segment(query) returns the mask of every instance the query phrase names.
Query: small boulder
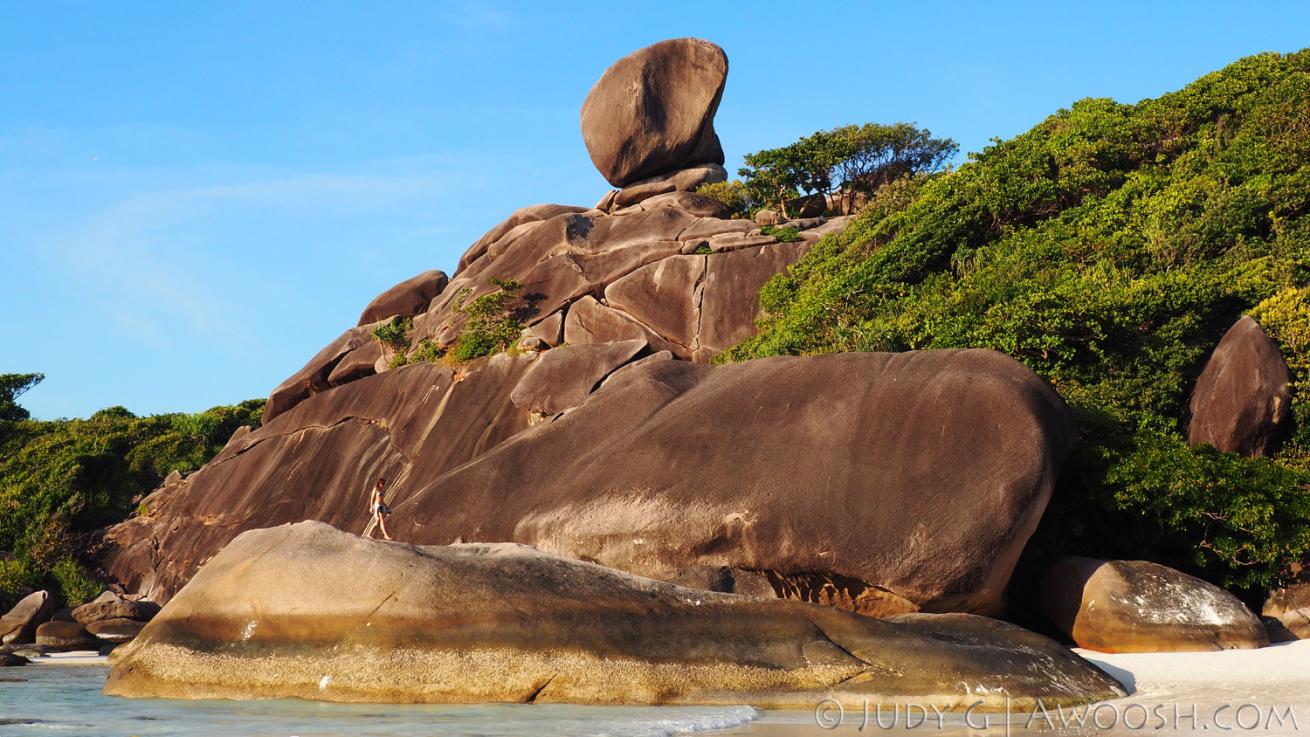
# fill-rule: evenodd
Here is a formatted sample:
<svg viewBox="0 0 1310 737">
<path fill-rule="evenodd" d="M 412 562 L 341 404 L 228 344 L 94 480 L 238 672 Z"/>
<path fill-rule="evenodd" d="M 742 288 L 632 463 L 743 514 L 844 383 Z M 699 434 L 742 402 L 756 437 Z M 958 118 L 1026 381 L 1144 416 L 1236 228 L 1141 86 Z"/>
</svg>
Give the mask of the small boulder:
<svg viewBox="0 0 1310 737">
<path fill-rule="evenodd" d="M 23 598 L 0 619 L 0 643 L 7 644 L 30 643 L 34 638 L 36 627 L 50 618 L 54 611 L 54 603 L 47 591 L 37 591 Z"/>
<path fill-rule="evenodd" d="M 0 653 L 0 667 L 13 667 L 26 665 L 30 663 L 29 659 L 20 655 L 9 653 Z"/>
<path fill-rule="evenodd" d="M 1207 362 L 1194 390 L 1190 404 L 1191 417 L 1188 428 L 1188 440 L 1191 445 L 1209 444 L 1222 451 L 1234 451 L 1249 457 L 1267 455 L 1274 450 L 1279 435 L 1289 419 L 1291 402 L 1290 373 L 1278 347 L 1254 319 L 1244 315 L 1224 336 Z"/>
<path fill-rule="evenodd" d="M 96 621 L 86 624 L 86 630 L 97 639 L 108 643 L 117 644 L 130 641 L 135 638 L 146 625 L 146 622 L 124 618 L 116 618 Z"/>
<path fill-rule="evenodd" d="M 728 61 L 723 49 L 712 43 L 692 37 L 663 41 L 626 56 L 607 69 L 585 99 L 581 113 L 581 132 L 594 165 L 611 184 L 621 188 L 646 178 L 699 164 L 723 164 L 724 155 L 712 123 L 727 79 Z"/>
<path fill-rule="evenodd" d="M 102 644 L 80 624 L 73 622 L 52 622 L 44 623 L 37 627 L 35 638 L 37 645 L 45 646 L 55 650 L 65 651 L 72 650 L 97 650 Z"/>
<path fill-rule="evenodd" d="M 83 626 L 95 622 L 116 619 L 125 619 L 147 621 L 159 610 L 159 606 L 151 602 L 133 600 L 113 591 L 105 591 L 95 599 L 72 610 L 72 619 Z"/>
<path fill-rule="evenodd" d="M 781 215 L 775 210 L 765 208 L 757 211 L 754 218 L 756 224 L 760 226 L 775 226 L 780 224 L 784 221 Z"/>
<path fill-rule="evenodd" d="M 393 286 L 372 300 L 360 316 L 357 325 L 365 325 L 396 316 L 411 317 L 425 311 L 433 298 L 440 294 L 449 282 L 447 275 L 440 270 L 428 270 Z"/>
<path fill-rule="evenodd" d="M 539 414 L 552 415 L 582 403 L 603 379 L 616 369 L 633 359 L 648 347 L 646 340 L 638 339 L 609 344 L 569 345 L 543 353 L 526 373 L 510 395 L 511 400 L 516 406 Z"/>
<path fill-rule="evenodd" d="M 1170 568 L 1150 562 L 1067 557 L 1056 562 L 1044 576 L 1039 590 L 1042 609 L 1055 625 L 1081 647 L 1104 652 L 1177 652 L 1259 648 L 1269 643 L 1261 621 L 1235 596 L 1216 586 Z"/>
<path fill-rule="evenodd" d="M 1271 636 L 1271 640 L 1282 641 L 1301 639 L 1310 639 L 1310 583 L 1297 583 L 1271 592 L 1262 609 L 1262 613 L 1270 627 L 1271 632 L 1275 632 L 1276 636 Z"/>
</svg>

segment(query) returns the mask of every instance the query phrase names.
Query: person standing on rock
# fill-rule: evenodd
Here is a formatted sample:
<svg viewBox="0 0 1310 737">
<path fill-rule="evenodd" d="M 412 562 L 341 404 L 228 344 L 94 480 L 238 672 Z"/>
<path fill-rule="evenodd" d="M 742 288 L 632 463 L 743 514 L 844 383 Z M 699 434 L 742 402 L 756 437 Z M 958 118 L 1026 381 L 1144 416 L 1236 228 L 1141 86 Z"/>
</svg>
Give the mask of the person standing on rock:
<svg viewBox="0 0 1310 737">
<path fill-rule="evenodd" d="M 373 540 L 373 533 L 375 528 L 380 529 L 385 540 L 392 540 L 384 522 L 391 511 L 384 501 L 385 478 L 379 478 L 370 495 L 369 507 L 372 515 L 370 522 L 363 535 Z"/>
</svg>

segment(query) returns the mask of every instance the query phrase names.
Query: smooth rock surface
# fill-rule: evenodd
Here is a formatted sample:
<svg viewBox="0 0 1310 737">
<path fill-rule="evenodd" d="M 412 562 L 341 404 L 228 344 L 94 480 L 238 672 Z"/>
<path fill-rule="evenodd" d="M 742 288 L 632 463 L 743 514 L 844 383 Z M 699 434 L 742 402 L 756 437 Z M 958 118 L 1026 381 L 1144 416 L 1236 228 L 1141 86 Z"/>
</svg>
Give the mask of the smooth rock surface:
<svg viewBox="0 0 1310 737">
<path fill-rule="evenodd" d="M 411 317 L 425 311 L 430 303 L 445 287 L 449 282 L 449 277 L 443 272 L 435 269 L 423 272 L 395 285 L 373 299 L 365 309 L 356 325 L 365 325 L 387 319 L 394 316 Z"/>
<path fill-rule="evenodd" d="M 37 626 L 48 620 L 54 611 L 54 602 L 47 591 L 42 590 L 31 593 L 22 599 L 0 619 L 0 644 L 19 644 L 32 642 Z"/>
<path fill-rule="evenodd" d="M 1251 317 L 1243 316 L 1224 336 L 1207 362 L 1194 390 L 1190 405 L 1191 417 L 1188 429 L 1188 441 L 1193 445 L 1210 444 L 1222 451 L 1234 451 L 1246 456 L 1263 456 L 1273 452 L 1280 433 L 1289 422 L 1291 403 L 1290 373 L 1277 345 Z"/>
<path fill-rule="evenodd" d="M 808 709 L 824 697 L 855 705 L 865 699 L 908 700 L 949 709 L 980 702 L 987 707 L 1082 703 L 1124 694 L 1115 681 L 1050 640 L 1001 622 L 967 615 L 913 616 L 889 623 L 800 602 L 764 601 L 681 588 L 518 546 L 473 544 L 425 548 L 367 540 L 314 522 L 246 532 L 212 560 L 131 644 L 118 648 L 105 693 L 133 697 L 230 698 L 292 697 L 336 701 L 460 703 L 731 704 Z"/>
<path fill-rule="evenodd" d="M 606 376 L 647 349 L 648 345 L 645 340 L 640 339 L 612 343 L 584 345 L 570 345 L 547 351 L 537 358 L 509 397 L 516 406 L 538 414 L 553 415 L 580 404 Z"/>
<path fill-rule="evenodd" d="M 1073 442 L 1073 421 L 1063 401 L 1029 369 L 994 351 L 972 350 L 770 358 L 714 367 L 667 359 L 619 371 L 578 408 L 431 481 L 394 506 L 393 535 L 414 542 L 513 541 L 654 578 L 677 581 L 687 570 L 723 568 L 774 572 L 780 592 L 817 589 L 821 579 L 843 591 L 831 597 L 860 612 L 866 600 L 880 612 L 887 591 L 928 611 L 996 612 L 1015 561 L 1045 508 L 1054 481 Z"/>
<path fill-rule="evenodd" d="M 620 188 L 649 177 L 700 164 L 724 164 L 724 155 L 712 124 L 727 79 L 728 57 L 719 46 L 701 39 L 685 38 L 659 42 L 627 55 L 606 70 L 587 96 L 581 111 L 581 133 L 594 165 L 611 184 Z"/>
<path fill-rule="evenodd" d="M 35 637 L 35 644 L 57 650 L 98 649 L 101 644 L 88 631 L 84 626 L 75 622 L 62 622 L 52 621 L 44 623 L 37 627 Z"/>
<path fill-rule="evenodd" d="M 153 617 L 159 610 L 159 606 L 151 602 L 133 600 L 113 591 L 105 591 L 95 599 L 78 607 L 71 612 L 72 620 L 84 625 L 94 622 L 113 619 L 129 619 L 145 621 Z"/>
<path fill-rule="evenodd" d="M 86 630 L 93 636 L 101 641 L 115 644 L 119 644 L 130 641 L 135 638 L 146 625 L 146 622 L 124 618 L 114 618 L 94 621 L 86 625 Z"/>
<path fill-rule="evenodd" d="M 1044 575 L 1040 588 L 1041 607 L 1051 621 L 1080 647 L 1111 653 L 1196 651 L 1258 648 L 1269 644 L 1262 622 L 1237 598 L 1221 588 L 1162 565 L 1144 561 L 1110 561 L 1090 558 L 1068 557 L 1058 560 Z"/>
</svg>

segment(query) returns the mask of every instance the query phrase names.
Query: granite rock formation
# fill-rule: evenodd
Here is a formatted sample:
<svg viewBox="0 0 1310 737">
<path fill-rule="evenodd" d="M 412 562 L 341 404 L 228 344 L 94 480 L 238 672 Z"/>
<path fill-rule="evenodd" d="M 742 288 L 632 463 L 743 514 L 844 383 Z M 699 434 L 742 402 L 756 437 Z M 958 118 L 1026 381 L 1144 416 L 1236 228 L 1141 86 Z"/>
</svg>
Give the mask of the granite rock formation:
<svg viewBox="0 0 1310 737">
<path fill-rule="evenodd" d="M 691 590 L 510 544 L 481 544 L 423 547 L 366 540 L 319 523 L 304 523 L 244 533 L 199 572 L 130 645 L 120 649 L 105 688 L 108 694 L 133 697 L 242 698 L 290 697 L 353 702 L 668 704 L 753 704 L 760 707 L 810 708 L 826 697 L 854 706 L 866 700 L 911 701 L 944 709 L 1026 707 L 1041 699 L 1047 707 L 1123 696 L 1123 689 L 1104 673 L 1048 639 L 1004 623 L 968 615 L 918 615 L 886 622 L 801 602 L 763 601 Z"/>
<path fill-rule="evenodd" d="M 1223 589 L 1170 568 L 1145 561 L 1112 561 L 1068 556 L 1056 562 L 1042 579 L 1040 595 L 1042 608 L 1053 623 L 1081 647 L 1104 652 L 1177 652 L 1259 648 L 1269 643 L 1262 623 L 1240 600 Z"/>
<path fill-rule="evenodd" d="M 1291 409 L 1290 373 L 1278 347 L 1254 319 L 1244 316 L 1228 330 L 1209 359 L 1195 387 L 1190 404 L 1191 419 L 1188 428 L 1188 440 L 1192 445 L 1209 444 L 1222 451 L 1232 451 L 1248 456 L 1264 456 L 1274 451 L 1280 433 L 1288 423 Z"/>
</svg>

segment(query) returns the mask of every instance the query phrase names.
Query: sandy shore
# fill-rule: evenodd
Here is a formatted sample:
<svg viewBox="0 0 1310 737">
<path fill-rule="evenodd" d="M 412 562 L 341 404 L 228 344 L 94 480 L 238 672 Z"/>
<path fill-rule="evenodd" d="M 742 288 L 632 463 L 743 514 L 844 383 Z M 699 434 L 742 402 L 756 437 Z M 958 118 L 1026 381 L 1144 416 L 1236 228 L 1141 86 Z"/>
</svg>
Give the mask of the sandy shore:
<svg viewBox="0 0 1310 737">
<path fill-rule="evenodd" d="M 940 728 L 933 718 L 915 729 L 906 729 L 903 718 L 895 727 L 883 728 L 870 719 L 862 730 L 863 714 L 851 713 L 830 729 L 820 728 L 812 712 L 769 712 L 761 719 L 722 734 L 762 737 L 813 737 L 817 735 L 885 733 L 933 733 L 1014 735 L 1064 733 L 1091 733 L 1117 735 L 1223 733 L 1278 736 L 1310 734 L 1310 641 L 1300 641 L 1253 650 L 1193 653 L 1109 654 L 1078 650 L 1079 654 L 1120 680 L 1131 694 L 1127 697 L 1063 715 L 1053 710 L 1047 714 L 1015 713 L 1007 721 L 994 718 L 988 728 L 980 728 L 982 716 L 976 716 L 972 727 L 962 715 L 950 715 Z M 885 724 L 890 724 L 890 705 L 886 706 Z"/>
<path fill-rule="evenodd" d="M 100 655 L 97 651 L 88 650 L 86 651 L 73 651 L 52 653 L 30 659 L 30 665 L 90 666 L 102 666 L 107 665 L 107 656 Z"/>
</svg>

